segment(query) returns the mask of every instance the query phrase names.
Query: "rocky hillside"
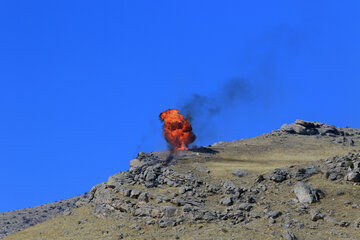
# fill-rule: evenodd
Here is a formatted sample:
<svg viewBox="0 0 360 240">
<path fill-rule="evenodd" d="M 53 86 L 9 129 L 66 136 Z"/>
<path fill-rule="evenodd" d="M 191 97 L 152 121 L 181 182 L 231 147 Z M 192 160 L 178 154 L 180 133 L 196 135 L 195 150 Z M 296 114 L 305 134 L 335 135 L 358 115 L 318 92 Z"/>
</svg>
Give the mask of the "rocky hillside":
<svg viewBox="0 0 360 240">
<path fill-rule="evenodd" d="M 360 129 L 340 128 L 325 124 L 298 120 L 292 124 L 283 126 L 278 130 L 253 138 L 230 142 L 221 142 L 205 148 L 195 148 L 188 151 L 140 153 L 137 158 L 131 161 L 129 170 L 109 177 L 108 181 L 95 186 L 91 190 L 88 197 L 77 202 L 77 208 L 37 225 L 9 236 L 4 239 L 311 239 L 360 239 L 360 233 L 360 144 Z"/>
</svg>

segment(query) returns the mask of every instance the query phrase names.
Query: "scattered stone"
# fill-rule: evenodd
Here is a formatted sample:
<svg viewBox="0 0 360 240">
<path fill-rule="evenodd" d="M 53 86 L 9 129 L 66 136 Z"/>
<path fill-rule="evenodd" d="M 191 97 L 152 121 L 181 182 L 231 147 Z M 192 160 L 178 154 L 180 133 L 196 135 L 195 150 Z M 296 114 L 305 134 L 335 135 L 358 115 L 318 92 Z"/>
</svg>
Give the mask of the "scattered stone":
<svg viewBox="0 0 360 240">
<path fill-rule="evenodd" d="M 256 183 L 259 183 L 265 180 L 264 176 L 263 175 L 259 175 L 255 180 Z"/>
<path fill-rule="evenodd" d="M 228 197 L 221 199 L 220 202 L 221 205 L 230 206 L 233 204 L 233 201 L 232 197 Z"/>
<path fill-rule="evenodd" d="M 235 182 L 230 181 L 226 181 L 223 183 L 223 187 L 227 190 L 226 191 L 230 193 L 235 193 L 237 190 L 238 189 L 234 183 Z"/>
<path fill-rule="evenodd" d="M 321 219 L 324 219 L 325 215 L 323 213 L 322 215 L 320 209 L 312 209 L 310 210 L 311 220 L 313 221 L 317 221 Z"/>
<path fill-rule="evenodd" d="M 282 215 L 282 212 L 278 211 L 270 211 L 267 213 L 269 217 L 275 219 Z"/>
<path fill-rule="evenodd" d="M 176 224 L 176 220 L 172 218 L 166 218 L 159 220 L 159 227 L 161 228 L 165 228 L 171 226 L 175 226 Z"/>
<path fill-rule="evenodd" d="M 247 203 L 244 203 L 240 204 L 238 208 L 241 210 L 250 211 L 252 210 L 253 206 Z"/>
</svg>

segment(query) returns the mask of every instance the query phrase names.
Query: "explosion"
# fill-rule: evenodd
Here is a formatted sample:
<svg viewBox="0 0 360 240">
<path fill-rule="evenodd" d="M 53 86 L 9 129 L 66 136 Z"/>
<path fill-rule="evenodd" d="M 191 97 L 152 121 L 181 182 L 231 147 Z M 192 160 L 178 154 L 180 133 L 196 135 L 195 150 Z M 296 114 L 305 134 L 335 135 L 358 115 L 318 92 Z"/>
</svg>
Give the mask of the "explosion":
<svg viewBox="0 0 360 240">
<path fill-rule="evenodd" d="M 159 116 L 164 123 L 163 128 L 163 134 L 167 142 L 172 146 L 173 150 L 187 150 L 188 145 L 195 141 L 196 136 L 192 132 L 192 127 L 188 120 L 184 119 L 183 115 L 179 114 L 179 109 L 168 109 L 160 114 Z"/>
</svg>

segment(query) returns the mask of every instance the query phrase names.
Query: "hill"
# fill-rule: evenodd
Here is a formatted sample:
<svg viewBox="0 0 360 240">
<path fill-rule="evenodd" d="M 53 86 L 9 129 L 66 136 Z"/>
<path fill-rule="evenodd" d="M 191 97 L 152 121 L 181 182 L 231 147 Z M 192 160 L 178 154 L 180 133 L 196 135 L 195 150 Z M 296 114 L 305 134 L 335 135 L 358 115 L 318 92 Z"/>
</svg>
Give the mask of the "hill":
<svg viewBox="0 0 360 240">
<path fill-rule="evenodd" d="M 87 197 L 79 200 L 74 208 L 70 208 L 64 213 L 4 238 L 5 240 L 25 239 L 201 239 L 360 239 L 360 193 L 359 189 L 360 175 L 360 129 L 342 128 L 321 123 L 298 120 L 295 123 L 283 126 L 278 130 L 253 138 L 229 142 L 219 142 L 207 147 L 194 148 L 187 151 L 140 153 L 137 158 L 131 161 L 129 170 L 109 177 L 108 181 L 93 187 Z"/>
</svg>

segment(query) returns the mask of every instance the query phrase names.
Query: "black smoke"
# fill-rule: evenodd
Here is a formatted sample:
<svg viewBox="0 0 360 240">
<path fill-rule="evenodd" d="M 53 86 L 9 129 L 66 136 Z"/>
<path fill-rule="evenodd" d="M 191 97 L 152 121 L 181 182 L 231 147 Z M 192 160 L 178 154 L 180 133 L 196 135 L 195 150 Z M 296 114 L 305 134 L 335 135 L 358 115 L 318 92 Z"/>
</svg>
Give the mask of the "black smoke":
<svg viewBox="0 0 360 240">
<path fill-rule="evenodd" d="M 180 108 L 181 113 L 188 119 L 191 121 L 198 119 L 201 115 L 201 118 L 211 118 L 214 116 L 220 114 L 224 110 L 250 100 L 251 96 L 250 86 L 244 79 L 238 78 L 233 78 L 226 82 L 218 91 L 211 94 L 207 96 L 203 96 L 199 94 L 194 94 L 189 98 L 185 102 Z"/>
<path fill-rule="evenodd" d="M 250 84 L 245 79 L 239 78 L 232 78 L 224 83 L 217 91 L 205 96 L 195 93 L 183 102 L 180 106 L 180 113 L 184 115 L 184 117 L 190 121 L 193 126 L 196 135 L 201 138 L 205 138 L 211 135 L 213 136 L 217 134 L 216 131 L 217 128 L 213 125 L 212 119 L 217 116 L 219 116 L 222 112 L 233 108 L 237 108 L 243 104 L 251 101 L 252 97 Z"/>
</svg>

